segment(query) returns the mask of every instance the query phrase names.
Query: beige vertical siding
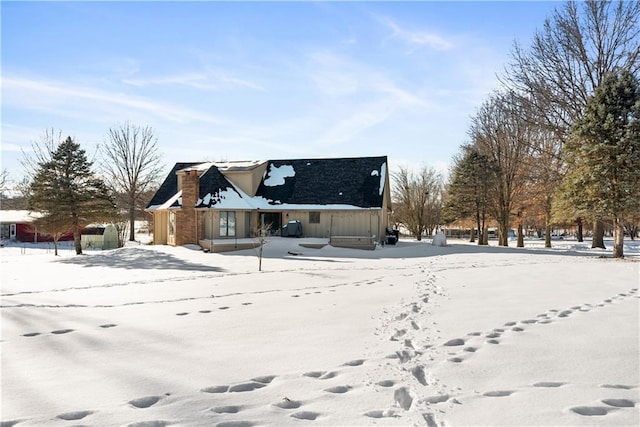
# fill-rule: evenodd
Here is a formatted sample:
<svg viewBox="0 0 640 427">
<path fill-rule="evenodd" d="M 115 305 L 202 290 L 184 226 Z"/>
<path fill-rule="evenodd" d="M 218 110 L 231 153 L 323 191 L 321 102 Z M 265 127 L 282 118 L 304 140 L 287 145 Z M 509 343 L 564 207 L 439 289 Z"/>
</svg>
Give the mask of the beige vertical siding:
<svg viewBox="0 0 640 427">
<path fill-rule="evenodd" d="M 384 229 L 387 225 L 386 216 L 386 211 L 379 209 L 361 209 L 357 210 L 341 211 L 334 210 L 326 211 L 282 211 L 282 226 L 291 220 L 298 220 L 302 223 L 304 237 L 328 238 L 332 236 L 358 236 L 371 237 L 375 236 L 376 240 L 380 240 L 384 235 Z M 205 239 L 220 239 L 219 226 L 220 211 L 214 209 L 202 210 L 200 225 L 202 229 L 201 237 Z M 236 233 L 239 238 L 253 236 L 258 220 L 258 212 L 236 211 Z M 310 212 L 320 212 L 320 223 L 309 223 Z"/>
<path fill-rule="evenodd" d="M 154 240 L 154 244 L 167 244 L 168 217 L 168 211 L 154 211 L 153 214 L 153 224 Z"/>
<path fill-rule="evenodd" d="M 290 220 L 297 220 L 302 221 L 304 236 L 309 237 L 318 237 L 327 238 L 331 236 L 364 236 L 368 237 L 375 236 L 379 239 L 382 220 L 382 211 L 378 209 L 369 210 L 362 209 L 358 210 L 340 211 L 335 210 L 327 211 L 284 211 L 284 215 L 283 224 Z M 309 223 L 310 212 L 320 212 L 320 223 Z"/>
</svg>

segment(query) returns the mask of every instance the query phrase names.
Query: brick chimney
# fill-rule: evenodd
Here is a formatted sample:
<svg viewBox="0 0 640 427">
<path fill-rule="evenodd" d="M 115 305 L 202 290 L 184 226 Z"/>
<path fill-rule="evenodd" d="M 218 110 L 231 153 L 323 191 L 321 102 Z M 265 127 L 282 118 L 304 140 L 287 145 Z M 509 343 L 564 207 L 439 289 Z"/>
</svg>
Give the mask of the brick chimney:
<svg viewBox="0 0 640 427">
<path fill-rule="evenodd" d="M 199 198 L 199 179 L 198 170 L 191 169 L 186 171 L 182 177 L 182 209 L 176 212 L 176 246 L 187 244 L 198 244 L 198 240 L 196 222 L 196 214 L 195 207 L 196 203 Z"/>
</svg>

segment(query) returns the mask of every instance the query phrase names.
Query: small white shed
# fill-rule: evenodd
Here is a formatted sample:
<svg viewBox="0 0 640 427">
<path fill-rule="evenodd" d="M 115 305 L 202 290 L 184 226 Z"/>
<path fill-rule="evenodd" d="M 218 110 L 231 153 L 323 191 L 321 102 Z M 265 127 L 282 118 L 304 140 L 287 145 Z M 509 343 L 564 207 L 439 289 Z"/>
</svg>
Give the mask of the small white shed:
<svg viewBox="0 0 640 427">
<path fill-rule="evenodd" d="M 81 235 L 81 244 L 83 249 L 102 249 L 102 250 L 118 248 L 118 233 L 116 227 L 112 224 L 107 224 L 103 225 L 93 225 L 83 228 Z"/>
</svg>

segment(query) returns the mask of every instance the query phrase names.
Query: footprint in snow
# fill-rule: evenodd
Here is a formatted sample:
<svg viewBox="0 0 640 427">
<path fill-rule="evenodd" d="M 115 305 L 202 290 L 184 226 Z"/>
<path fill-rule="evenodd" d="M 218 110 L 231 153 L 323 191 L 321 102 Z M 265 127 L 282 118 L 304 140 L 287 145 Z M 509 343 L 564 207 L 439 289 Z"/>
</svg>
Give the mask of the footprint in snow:
<svg viewBox="0 0 640 427">
<path fill-rule="evenodd" d="M 61 414 L 56 417 L 59 419 L 70 421 L 79 420 L 84 418 L 88 416 L 89 415 L 93 414 L 93 411 L 77 411 L 73 412 L 70 412 Z"/>
<path fill-rule="evenodd" d="M 602 402 L 607 405 L 614 407 L 635 407 L 635 402 L 632 401 L 627 399 L 603 399 Z"/>
<path fill-rule="evenodd" d="M 144 397 L 132 400 L 128 402 L 131 405 L 137 408 L 143 409 L 148 408 L 156 404 L 161 398 L 160 396 L 146 396 L 148 397 Z"/>
<path fill-rule="evenodd" d="M 629 390 L 634 388 L 634 386 L 617 384 L 604 384 L 600 385 L 601 388 L 620 389 Z"/>
<path fill-rule="evenodd" d="M 395 411 L 389 409 L 387 410 L 374 410 L 366 412 L 364 415 L 371 418 L 383 418 L 398 417 L 398 416 Z"/>
<path fill-rule="evenodd" d="M 99 328 L 109 329 L 107 328 L 112 328 L 118 326 L 115 324 L 104 324 L 99 326 L 101 327 Z"/>
<path fill-rule="evenodd" d="M 230 308 L 231 307 L 226 306 L 222 306 L 217 309 L 222 310 L 226 310 Z"/>
<path fill-rule="evenodd" d="M 267 376 L 261 376 L 253 378 L 250 380 L 259 383 L 265 384 L 269 384 L 277 377 L 273 375 L 269 375 Z"/>
<path fill-rule="evenodd" d="M 211 310 L 200 310 L 199 313 L 206 314 L 211 313 Z"/>
<path fill-rule="evenodd" d="M 241 411 L 243 407 L 239 406 L 229 405 L 231 406 L 224 406 L 216 407 L 212 409 L 213 412 L 221 414 L 224 413 L 237 413 Z"/>
<path fill-rule="evenodd" d="M 228 391 L 230 386 L 226 385 L 220 385 L 218 386 L 214 386 L 208 387 L 201 389 L 202 392 L 209 393 L 224 393 Z"/>
<path fill-rule="evenodd" d="M 73 330 L 75 329 L 61 329 L 59 330 L 55 330 L 50 333 L 58 335 L 65 334 L 75 331 Z"/>
<path fill-rule="evenodd" d="M 414 358 L 417 354 L 414 350 L 410 349 L 406 349 L 408 350 L 395 351 L 397 352 L 393 354 L 386 357 L 392 359 L 399 359 L 400 363 L 405 363 L 409 361 Z"/>
<path fill-rule="evenodd" d="M 265 384 L 257 382 L 247 382 L 249 383 L 244 383 L 235 385 L 230 387 L 227 391 L 231 393 L 236 392 L 247 392 L 252 391 L 265 387 Z"/>
<path fill-rule="evenodd" d="M 291 400 L 285 397 L 283 400 L 273 405 L 279 408 L 284 409 L 296 409 L 298 408 L 303 404 L 299 401 Z"/>
<path fill-rule="evenodd" d="M 407 333 L 408 332 L 404 329 L 400 329 L 402 330 L 397 330 L 394 335 L 389 339 L 392 341 L 397 341 Z"/>
<path fill-rule="evenodd" d="M 324 390 L 326 392 L 338 394 L 342 394 L 348 392 L 353 387 L 346 385 L 348 386 L 337 386 L 328 388 Z"/>
<path fill-rule="evenodd" d="M 535 387 L 539 387 L 552 388 L 560 387 L 566 384 L 567 383 L 561 382 L 538 382 L 532 385 Z"/>
<path fill-rule="evenodd" d="M 41 335 L 41 333 L 37 332 L 33 332 L 31 333 L 27 333 L 22 335 L 22 336 L 27 337 L 33 337 Z"/>
<path fill-rule="evenodd" d="M 427 382 L 425 374 L 424 369 L 423 367 L 418 365 L 418 366 L 413 367 L 411 370 L 412 375 L 418 380 L 418 382 L 424 386 L 426 386 Z"/>
<path fill-rule="evenodd" d="M 322 380 L 334 378 L 334 377 L 338 376 L 338 372 L 334 371 L 332 371 L 324 374 L 320 377 L 318 378 Z"/>
<path fill-rule="evenodd" d="M 358 366 L 362 365 L 365 361 L 365 359 L 357 359 L 355 360 L 349 361 L 344 364 L 344 366 L 350 366 L 355 367 L 353 366 Z"/>
<path fill-rule="evenodd" d="M 181 313 L 176 313 L 177 316 L 185 316 L 189 314 L 188 312 L 179 312 Z"/>
<path fill-rule="evenodd" d="M 508 390 L 501 390 L 497 391 L 493 391 L 485 392 L 483 395 L 487 397 L 502 397 L 509 396 L 514 393 L 514 391 Z"/>
<path fill-rule="evenodd" d="M 574 407 L 570 409 L 575 413 L 584 416 L 603 416 L 608 414 L 613 408 L 602 407 L 596 406 L 582 406 L 578 407 Z"/>
<path fill-rule="evenodd" d="M 456 338 L 448 341 L 445 344 L 444 342 L 444 346 L 461 346 L 465 344 L 465 342 L 464 340 L 460 338 Z M 468 334 L 471 335 L 473 334 Z"/>
<path fill-rule="evenodd" d="M 376 385 L 378 385 L 382 387 L 391 387 L 396 384 L 395 383 L 395 382 L 391 380 L 383 380 L 376 383 Z"/>
<path fill-rule="evenodd" d="M 405 319 L 410 314 L 406 313 L 401 313 L 395 316 L 395 320 L 400 321 Z"/>
<path fill-rule="evenodd" d="M 132 423 L 127 425 L 127 427 L 165 427 L 171 424 L 167 423 L 169 422 L 159 420 L 156 420 L 152 421 L 145 421 Z"/>
<path fill-rule="evenodd" d="M 439 395 L 428 397 L 424 400 L 424 401 L 428 403 L 434 404 L 446 402 L 451 397 L 447 394 L 441 394 L 443 395 Z"/>
<path fill-rule="evenodd" d="M 395 390 L 394 393 L 394 400 L 399 406 L 405 410 L 410 410 L 413 400 L 413 398 L 409 390 L 405 386 Z"/>
<path fill-rule="evenodd" d="M 300 411 L 302 412 L 297 412 L 290 415 L 292 417 L 297 419 L 308 420 L 316 420 L 321 414 L 316 412 L 308 411 Z"/>
<path fill-rule="evenodd" d="M 319 378 L 323 376 L 326 372 L 324 371 L 311 371 L 303 374 L 303 376 L 309 377 L 312 378 Z"/>
<path fill-rule="evenodd" d="M 253 427 L 257 425 L 256 423 L 249 421 L 225 421 L 220 423 L 216 424 L 216 427 Z"/>
</svg>

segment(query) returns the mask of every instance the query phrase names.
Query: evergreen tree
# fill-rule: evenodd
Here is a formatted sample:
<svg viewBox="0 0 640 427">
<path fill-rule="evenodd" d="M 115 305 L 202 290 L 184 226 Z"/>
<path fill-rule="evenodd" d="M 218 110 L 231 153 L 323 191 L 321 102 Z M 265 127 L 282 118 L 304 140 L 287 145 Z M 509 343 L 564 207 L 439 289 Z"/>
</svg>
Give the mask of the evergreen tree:
<svg viewBox="0 0 640 427">
<path fill-rule="evenodd" d="M 486 233 L 486 225 L 489 191 L 492 186 L 493 175 L 492 171 L 493 167 L 488 157 L 482 154 L 472 146 L 463 147 L 464 152 L 462 157 L 455 162 L 447 192 L 448 197 L 445 206 L 446 217 L 452 221 L 470 218 L 474 218 L 478 232 L 478 245 L 484 245 L 488 244 Z M 473 242 L 473 231 L 470 236 Z"/>
<path fill-rule="evenodd" d="M 94 222 L 99 222 L 112 218 L 115 213 L 115 209 L 113 199 L 102 179 L 95 176 L 91 169 L 92 163 L 87 160 L 86 152 L 69 136 L 52 151 L 50 159 L 38 163 L 34 177 L 29 188 L 28 205 L 30 210 L 39 212 L 43 214 L 42 222 L 48 224 L 50 228 L 58 228 L 48 232 L 73 231 L 76 254 L 82 254 L 80 232 L 82 227 Z M 59 227 L 68 227 L 68 230 L 60 230 Z"/>
<path fill-rule="evenodd" d="M 585 114 L 573 127 L 571 136 L 565 147 L 567 170 L 561 189 L 561 197 L 568 199 L 579 209 L 588 210 L 597 218 L 609 218 L 613 220 L 614 230 L 614 240 L 613 257 L 623 257 L 624 220 L 638 213 L 640 208 L 640 85 L 637 78 L 629 71 L 623 70 L 610 74 L 596 90 L 594 95 L 587 103 Z"/>
</svg>

